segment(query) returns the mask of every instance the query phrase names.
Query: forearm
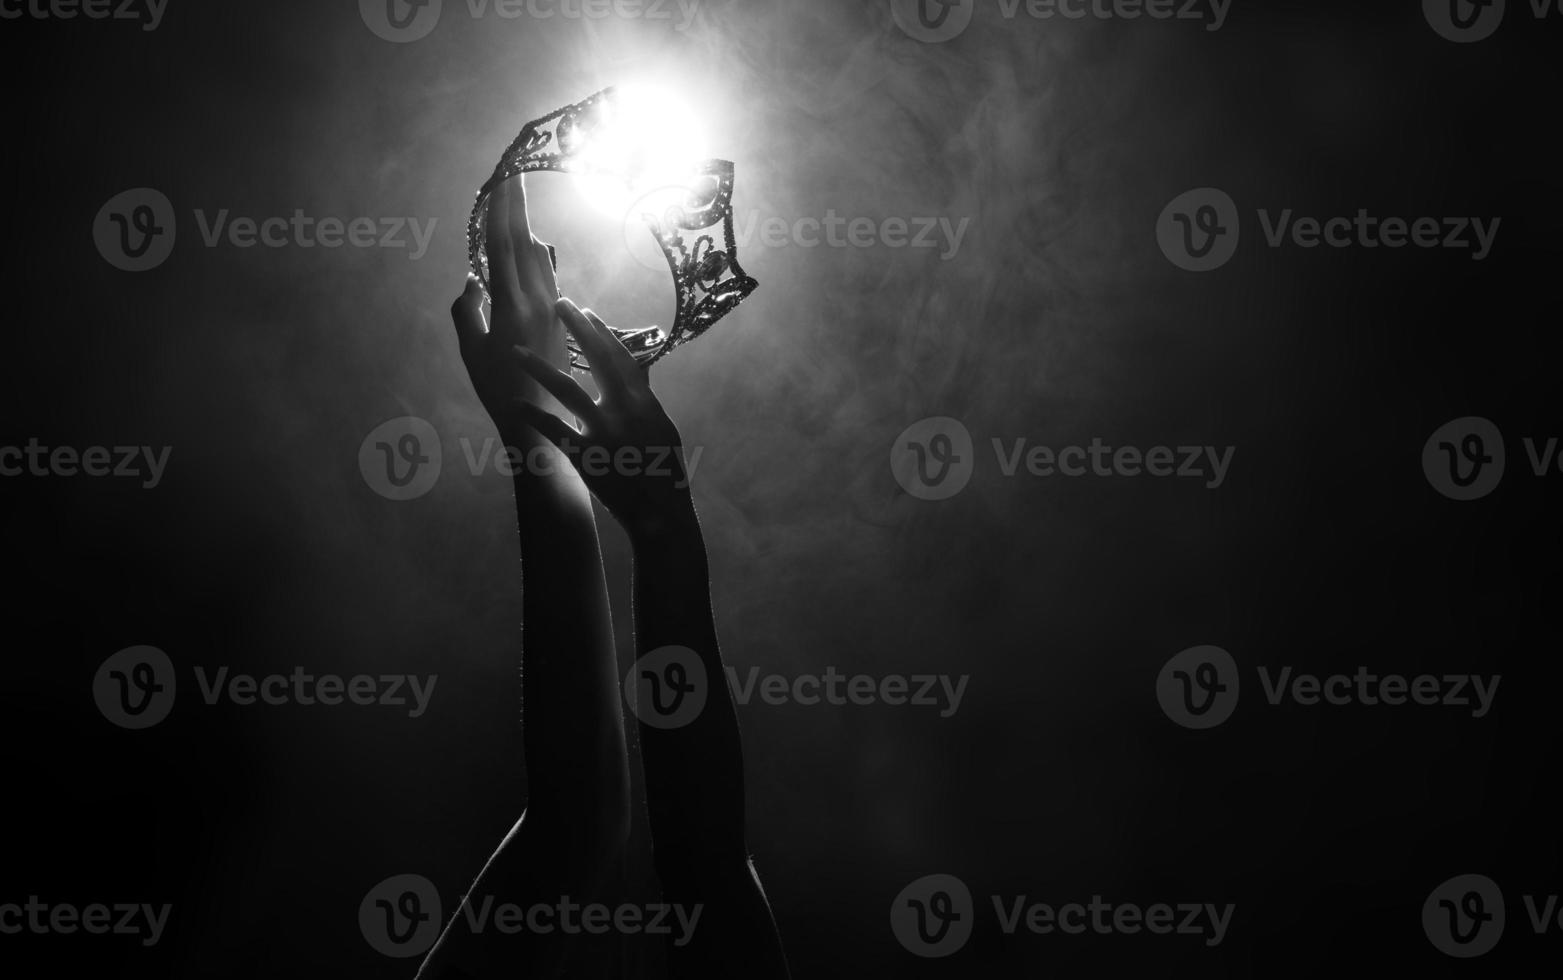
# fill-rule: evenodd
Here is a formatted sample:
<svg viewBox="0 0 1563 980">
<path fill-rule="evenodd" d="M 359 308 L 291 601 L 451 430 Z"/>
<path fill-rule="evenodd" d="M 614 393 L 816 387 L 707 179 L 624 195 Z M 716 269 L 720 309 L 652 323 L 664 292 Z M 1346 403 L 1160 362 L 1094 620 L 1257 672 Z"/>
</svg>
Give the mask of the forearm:
<svg viewBox="0 0 1563 980">
<path fill-rule="evenodd" d="M 507 440 L 507 444 L 536 461 L 548 460 L 552 468 L 525 467 L 514 480 L 523 578 L 522 681 L 530 818 L 566 833 L 587 835 L 589 841 L 615 836 L 628 791 L 608 596 L 590 496 L 559 452 L 530 431 Z M 585 814 L 603 814 L 602 821 L 583 819 Z"/>
<path fill-rule="evenodd" d="M 637 656 L 671 645 L 695 651 L 708 684 L 705 708 L 687 725 L 666 730 L 642 722 L 640 729 L 656 869 L 668 901 L 704 906 L 708 914 L 694 940 L 685 947 L 670 946 L 668 953 L 671 973 L 697 980 L 739 976 L 761 980 L 785 980 L 788 974 L 780 940 L 767 903 L 748 858 L 745 836 L 744 786 L 739 729 L 717 641 L 710 597 L 708 563 L 693 506 L 663 512 L 656 527 L 633 530 Z"/>
<path fill-rule="evenodd" d="M 659 857 L 686 867 L 745 857 L 743 769 L 739 729 L 720 652 L 711 605 L 708 562 L 695 510 L 691 503 L 660 516 L 656 524 L 631 531 L 634 559 L 634 597 L 637 658 L 666 646 L 686 647 L 698 656 L 707 687 L 707 700 L 700 714 L 683 727 L 665 729 L 643 724 L 640 728 L 644 763 L 660 777 L 648 782 L 648 808 Z"/>
<path fill-rule="evenodd" d="M 527 467 L 514 480 L 523 575 L 522 673 L 524 740 L 529 787 L 526 814 L 515 824 L 479 874 L 418 975 L 429 980 L 521 976 L 558 977 L 577 937 L 560 933 L 513 935 L 468 929 L 466 903 L 501 902 L 524 908 L 559 902 L 564 895 L 581 902 L 597 901 L 618 859 L 628 822 L 628 782 L 606 591 L 589 494 L 570 470 Z M 507 437 L 505 445 L 521 453 L 543 448 L 530 433 Z"/>
</svg>

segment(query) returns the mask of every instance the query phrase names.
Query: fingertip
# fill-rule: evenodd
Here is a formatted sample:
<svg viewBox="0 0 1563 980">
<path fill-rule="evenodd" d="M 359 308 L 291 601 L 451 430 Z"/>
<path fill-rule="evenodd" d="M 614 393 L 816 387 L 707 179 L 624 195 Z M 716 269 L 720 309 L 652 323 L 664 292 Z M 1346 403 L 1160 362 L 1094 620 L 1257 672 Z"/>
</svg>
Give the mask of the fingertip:
<svg viewBox="0 0 1563 980">
<path fill-rule="evenodd" d="M 507 196 L 508 210 L 507 217 L 511 225 L 513 234 L 530 238 L 527 195 L 523 175 L 519 173 L 506 182 L 514 185 Z"/>
<path fill-rule="evenodd" d="M 452 311 L 458 315 L 469 315 L 480 308 L 483 293 L 481 285 L 475 276 L 469 272 L 462 291 L 452 304 Z"/>
<path fill-rule="evenodd" d="M 494 185 L 490 193 L 490 202 L 489 217 L 494 223 L 506 225 L 507 230 L 510 208 L 510 200 L 512 193 L 512 185 L 515 178 L 511 177 L 501 181 Z"/>
</svg>

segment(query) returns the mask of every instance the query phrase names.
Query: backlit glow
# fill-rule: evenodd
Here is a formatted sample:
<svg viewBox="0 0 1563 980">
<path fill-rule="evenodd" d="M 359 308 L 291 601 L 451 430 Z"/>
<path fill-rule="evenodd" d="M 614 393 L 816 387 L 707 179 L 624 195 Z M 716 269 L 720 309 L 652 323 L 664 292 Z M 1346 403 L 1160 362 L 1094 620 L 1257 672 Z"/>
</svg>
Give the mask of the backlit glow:
<svg viewBox="0 0 1563 980">
<path fill-rule="evenodd" d="M 670 90 L 648 85 L 627 85 L 616 88 L 604 123 L 574 151 L 578 190 L 595 209 L 618 217 L 653 189 L 688 183 L 692 166 L 708 157 L 706 139 L 699 116 Z"/>
</svg>

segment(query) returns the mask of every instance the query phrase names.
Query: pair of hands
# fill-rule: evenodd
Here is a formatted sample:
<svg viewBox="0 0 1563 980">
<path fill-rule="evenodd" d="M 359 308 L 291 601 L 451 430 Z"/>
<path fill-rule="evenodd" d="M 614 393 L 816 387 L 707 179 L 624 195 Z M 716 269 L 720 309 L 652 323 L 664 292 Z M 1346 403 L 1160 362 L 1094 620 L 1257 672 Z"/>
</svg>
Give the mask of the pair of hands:
<svg viewBox="0 0 1563 980">
<path fill-rule="evenodd" d="M 555 445 L 570 460 L 574 472 L 627 531 L 659 522 L 673 509 L 686 505 L 690 495 L 683 467 L 680 435 L 650 387 L 648 374 L 598 316 L 560 297 L 548 247 L 531 234 L 522 177 L 502 183 L 491 195 L 486 230 L 492 314 L 484 319 L 482 287 L 470 273 L 464 292 L 451 309 L 462 356 L 477 394 L 509 446 L 520 446 L 529 429 Z M 570 375 L 566 329 L 585 355 L 601 397 L 595 398 Z M 579 420 L 579 429 L 561 418 L 566 412 Z M 517 479 L 536 479 L 539 475 L 522 472 Z"/>
</svg>

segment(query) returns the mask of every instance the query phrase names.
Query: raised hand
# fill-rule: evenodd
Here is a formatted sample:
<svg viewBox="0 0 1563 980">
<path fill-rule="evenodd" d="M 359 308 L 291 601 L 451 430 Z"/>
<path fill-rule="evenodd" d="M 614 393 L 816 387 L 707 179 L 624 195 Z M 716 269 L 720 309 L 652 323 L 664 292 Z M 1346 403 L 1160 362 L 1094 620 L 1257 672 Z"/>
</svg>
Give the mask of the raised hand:
<svg viewBox="0 0 1563 980">
<path fill-rule="evenodd" d="M 514 345 L 514 362 L 581 422 L 578 430 L 528 397 L 513 399 L 511 408 L 515 415 L 559 447 L 579 471 L 589 489 L 631 535 L 685 516 L 692 508 L 680 434 L 650 387 L 648 374 L 600 318 L 564 298 L 555 310 L 587 358 L 601 398 L 594 399 L 577 381 L 546 356 L 524 344 Z"/>
<path fill-rule="evenodd" d="M 516 362 L 512 352 L 516 345 L 526 345 L 544 362 L 561 368 L 569 363 L 564 332 L 555 311 L 558 289 L 548 247 L 530 232 L 523 178 L 517 177 L 497 187 L 490 198 L 486 231 L 492 314 L 486 323 L 482 309 L 483 290 L 475 276 L 469 275 L 464 291 L 451 308 L 463 360 L 478 396 L 503 435 L 515 418 L 513 403 L 519 398 L 555 411 L 559 407 Z"/>
</svg>

